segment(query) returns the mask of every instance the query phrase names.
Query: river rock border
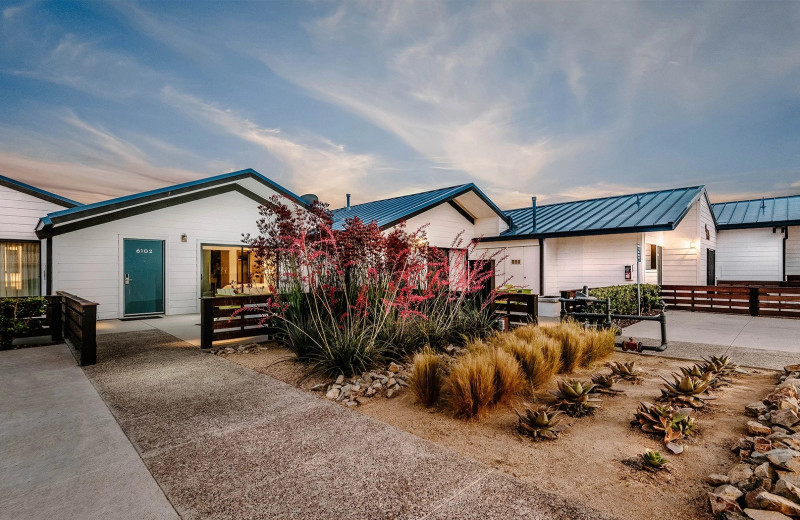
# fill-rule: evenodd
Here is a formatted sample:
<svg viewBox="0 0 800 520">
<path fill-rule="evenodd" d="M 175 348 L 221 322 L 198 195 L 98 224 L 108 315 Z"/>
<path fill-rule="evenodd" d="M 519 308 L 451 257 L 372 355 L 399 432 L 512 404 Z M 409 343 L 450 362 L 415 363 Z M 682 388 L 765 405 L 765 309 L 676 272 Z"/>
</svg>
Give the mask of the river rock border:
<svg viewBox="0 0 800 520">
<path fill-rule="evenodd" d="M 786 366 L 775 389 L 761 401 L 754 402 L 746 406 L 746 413 L 752 417 L 746 424 L 748 435 L 739 439 L 733 449 L 739 456 L 740 462 L 725 475 L 717 474 L 708 475 L 707 481 L 715 488 L 707 494 L 712 513 L 725 520 L 782 520 L 800 517 L 800 403 L 797 398 L 800 393 L 800 364 Z"/>
<path fill-rule="evenodd" d="M 334 382 L 318 384 L 312 387 L 312 391 L 324 392 L 325 397 L 349 407 L 354 407 L 363 404 L 368 400 L 381 395 L 390 398 L 394 397 L 404 388 L 408 386 L 409 374 L 404 365 L 392 362 L 385 371 L 375 371 L 365 372 L 359 376 L 346 379 L 344 375 L 339 375 Z"/>
</svg>

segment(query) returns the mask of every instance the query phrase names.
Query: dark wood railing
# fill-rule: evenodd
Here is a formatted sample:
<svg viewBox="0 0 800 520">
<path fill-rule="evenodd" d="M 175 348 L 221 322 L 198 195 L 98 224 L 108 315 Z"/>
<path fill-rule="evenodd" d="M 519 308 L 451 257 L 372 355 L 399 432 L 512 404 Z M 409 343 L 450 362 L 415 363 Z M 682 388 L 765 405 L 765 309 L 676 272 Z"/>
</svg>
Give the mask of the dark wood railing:
<svg viewBox="0 0 800 520">
<path fill-rule="evenodd" d="M 60 320 L 62 325 L 63 337 L 78 362 L 82 366 L 92 365 L 96 363 L 96 353 L 97 347 L 96 334 L 97 312 L 98 304 L 63 291 L 57 291 L 57 298 L 60 302 Z"/>
<path fill-rule="evenodd" d="M 493 311 L 496 316 L 506 321 L 506 328 L 511 328 L 531 323 L 538 323 L 538 295 L 534 294 L 516 293 L 503 292 L 498 294 L 493 303 Z"/>
<path fill-rule="evenodd" d="M 723 285 L 713 286 L 684 286 L 668 285 L 662 287 L 662 297 L 668 308 L 680 310 L 742 314 L 748 314 L 752 316 L 770 316 L 800 318 L 800 287 Z"/>
<path fill-rule="evenodd" d="M 223 340 L 275 334 L 276 329 L 265 321 L 268 315 L 268 303 L 273 297 L 269 295 L 242 295 L 237 296 L 205 297 L 201 298 L 201 348 L 208 349 L 213 347 L 214 342 Z"/>
<path fill-rule="evenodd" d="M 733 286 L 744 286 L 751 287 L 749 286 L 762 287 L 800 287 L 800 280 L 794 279 L 790 279 L 785 281 L 772 281 L 750 280 L 718 280 L 716 285 Z"/>
</svg>

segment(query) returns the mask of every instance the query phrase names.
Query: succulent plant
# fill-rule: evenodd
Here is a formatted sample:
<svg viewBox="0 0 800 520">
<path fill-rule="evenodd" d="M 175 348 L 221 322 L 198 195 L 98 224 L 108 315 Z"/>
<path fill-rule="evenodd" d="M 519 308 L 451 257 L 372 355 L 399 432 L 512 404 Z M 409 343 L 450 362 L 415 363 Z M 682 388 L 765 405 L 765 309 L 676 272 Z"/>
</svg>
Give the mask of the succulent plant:
<svg viewBox="0 0 800 520">
<path fill-rule="evenodd" d="M 560 423 L 562 411 L 541 407 L 536 409 L 526 408 L 524 415 L 515 409 L 515 411 L 519 419 L 517 430 L 522 434 L 532 437 L 535 440 L 543 440 L 541 439 L 553 440 L 557 438 L 560 432 L 564 431 L 568 427 Z"/>
<path fill-rule="evenodd" d="M 707 382 L 710 389 L 717 389 L 727 384 L 731 381 L 725 378 L 724 378 L 718 373 L 708 368 L 707 364 L 699 363 L 689 367 L 680 367 L 680 370 L 683 375 L 701 379 Z"/>
<path fill-rule="evenodd" d="M 644 432 L 656 434 L 663 437 L 665 444 L 693 435 L 696 431 L 696 426 L 691 415 L 693 409 L 689 408 L 677 409 L 671 406 L 661 406 L 641 401 L 632 421 L 633 425 L 639 425 Z"/>
<path fill-rule="evenodd" d="M 673 383 L 662 377 L 664 384 L 661 390 L 662 394 L 661 399 L 667 401 L 688 406 L 694 408 L 701 408 L 705 405 L 705 401 L 713 398 L 708 397 L 700 397 L 700 395 L 707 391 L 710 386 L 707 380 L 689 375 L 680 376 L 673 373 Z"/>
<path fill-rule="evenodd" d="M 628 362 L 622 363 L 620 362 L 608 363 L 609 368 L 612 370 L 612 374 L 627 381 L 637 383 L 642 380 L 641 371 L 637 369 L 634 362 Z"/>
<path fill-rule="evenodd" d="M 668 464 L 668 460 L 662 457 L 660 452 L 647 449 L 641 456 L 644 463 L 644 467 L 649 470 L 654 471 L 659 471 L 666 468 L 666 464 Z"/>
<path fill-rule="evenodd" d="M 571 416 L 578 417 L 594 413 L 595 409 L 599 407 L 601 400 L 590 396 L 591 391 L 595 386 L 591 383 L 587 383 L 572 379 L 565 379 L 558 382 L 558 391 L 549 392 L 558 398 L 557 406 Z"/>
<path fill-rule="evenodd" d="M 710 371 L 716 374 L 728 375 L 734 372 L 738 367 L 738 365 L 732 362 L 728 356 L 713 356 L 713 355 L 708 358 L 701 358 L 704 360 L 697 365 L 704 371 Z"/>
<path fill-rule="evenodd" d="M 612 388 L 616 382 L 616 378 L 613 374 L 609 375 L 596 374 L 591 376 L 591 380 L 594 385 L 590 393 L 604 393 L 612 395 L 616 395 L 623 392 L 620 390 Z"/>
</svg>

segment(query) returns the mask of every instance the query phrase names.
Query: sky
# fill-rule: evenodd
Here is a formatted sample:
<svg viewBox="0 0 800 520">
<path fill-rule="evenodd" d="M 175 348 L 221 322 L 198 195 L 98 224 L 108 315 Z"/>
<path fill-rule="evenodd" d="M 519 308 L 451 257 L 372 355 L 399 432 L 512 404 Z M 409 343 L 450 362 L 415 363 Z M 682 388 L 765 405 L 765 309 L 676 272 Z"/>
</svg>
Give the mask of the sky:
<svg viewBox="0 0 800 520">
<path fill-rule="evenodd" d="M 503 209 L 529 205 L 531 195 L 543 203 L 705 183 L 713 201 L 800 193 L 800 2 L 643 2 L 421 1 L 103 2 L 0 2 L 0 173 L 85 203 L 251 167 L 298 194 L 314 193 L 335 208 L 345 205 L 345 193 L 353 193 L 353 204 L 473 181 Z"/>
</svg>

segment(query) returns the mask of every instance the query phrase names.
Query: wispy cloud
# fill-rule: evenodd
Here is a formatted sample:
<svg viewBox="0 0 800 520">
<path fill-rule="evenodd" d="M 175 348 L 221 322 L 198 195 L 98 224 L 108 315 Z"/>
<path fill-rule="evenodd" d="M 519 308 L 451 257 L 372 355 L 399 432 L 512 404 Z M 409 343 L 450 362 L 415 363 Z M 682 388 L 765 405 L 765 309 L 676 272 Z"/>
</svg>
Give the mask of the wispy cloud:
<svg viewBox="0 0 800 520">
<path fill-rule="evenodd" d="M 342 196 L 342 186 L 352 185 L 366 179 L 371 168 L 375 166 L 376 160 L 373 156 L 366 154 L 348 153 L 344 146 L 319 137 L 313 138 L 307 142 L 288 136 L 279 129 L 264 127 L 229 109 L 225 109 L 194 96 L 179 91 L 171 87 L 165 87 L 162 94 L 165 102 L 190 117 L 206 124 L 215 131 L 232 135 L 257 146 L 263 149 L 286 165 L 291 171 L 292 185 L 303 191 L 314 191 L 324 200 L 338 201 Z"/>
</svg>

